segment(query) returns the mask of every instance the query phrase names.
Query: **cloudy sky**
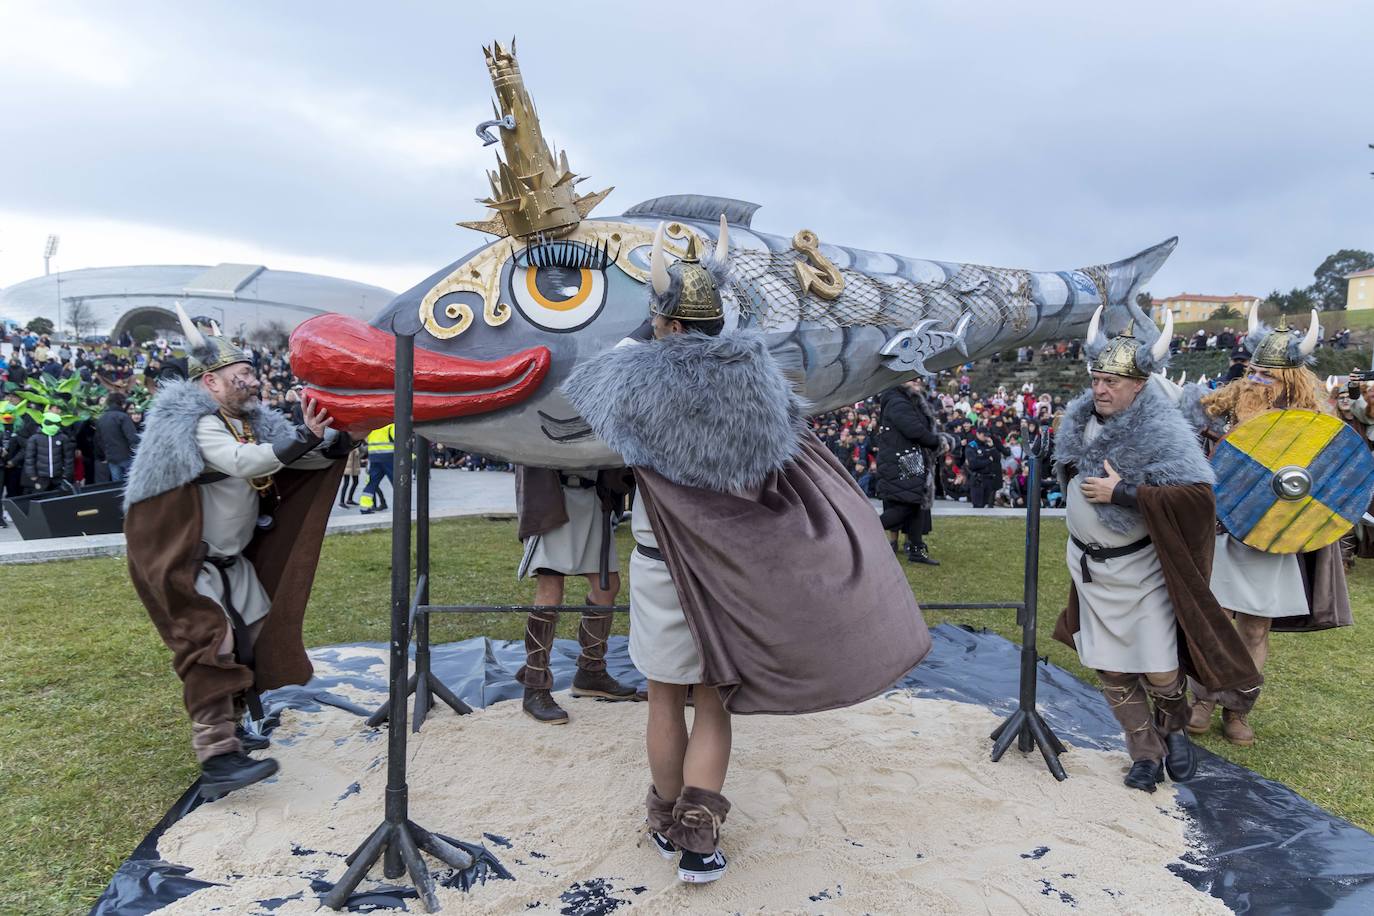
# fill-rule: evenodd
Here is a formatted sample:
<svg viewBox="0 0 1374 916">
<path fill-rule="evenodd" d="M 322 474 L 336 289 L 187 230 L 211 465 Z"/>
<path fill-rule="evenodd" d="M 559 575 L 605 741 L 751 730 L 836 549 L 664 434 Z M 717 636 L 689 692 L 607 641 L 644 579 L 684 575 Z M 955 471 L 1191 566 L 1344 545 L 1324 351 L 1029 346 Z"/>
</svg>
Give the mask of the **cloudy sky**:
<svg viewBox="0 0 1374 916">
<path fill-rule="evenodd" d="M 40 274 L 44 237 L 62 235 L 55 269 L 122 264 L 249 262 L 337 275 L 402 290 L 483 241 L 454 221 L 480 218 L 492 154 L 472 133 L 491 108 L 481 44 L 517 34 L 520 63 L 546 130 L 591 188 L 617 187 L 597 215 L 614 214 L 647 197 L 689 192 L 739 197 L 763 204 L 754 227 L 785 235 L 810 227 L 826 241 L 917 256 L 1059 270 L 1118 259 L 1177 233 L 1181 246 L 1153 283 L 1151 292 L 1254 293 L 1306 284 L 1322 257 L 1342 247 L 1374 249 L 1374 72 L 1368 2 L 880 2 L 642 2 L 518 3 L 0 2 L 0 287 Z"/>
</svg>

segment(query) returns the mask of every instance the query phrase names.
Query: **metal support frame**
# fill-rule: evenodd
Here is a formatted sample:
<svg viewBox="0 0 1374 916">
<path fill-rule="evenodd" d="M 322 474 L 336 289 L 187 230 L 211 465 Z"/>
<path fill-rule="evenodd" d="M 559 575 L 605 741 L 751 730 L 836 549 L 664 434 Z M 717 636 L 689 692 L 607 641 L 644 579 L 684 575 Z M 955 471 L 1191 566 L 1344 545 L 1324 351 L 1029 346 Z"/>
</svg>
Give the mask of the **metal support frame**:
<svg viewBox="0 0 1374 916">
<path fill-rule="evenodd" d="M 471 867 L 472 856 L 408 819 L 406 700 L 412 693 L 416 696 L 412 729 L 418 732 L 436 696 L 461 716 L 472 710 L 432 673 L 429 636 L 429 616 L 434 613 L 513 613 L 537 611 L 628 612 L 628 606 L 562 605 L 430 605 L 429 441 L 413 432 L 414 335 L 397 335 L 395 386 L 396 442 L 401 445 L 393 484 L 391 633 L 388 701 L 367 720 L 368 725 L 399 724 L 388 733 L 388 772 L 384 820 L 346 860 L 349 868 L 321 901 L 333 910 L 340 910 L 380 856 L 385 878 L 396 879 L 408 871 L 427 913 L 439 910 L 434 881 L 421 855 L 421 850 L 456 869 Z M 1058 781 L 1068 778 L 1058 758 L 1066 749 L 1036 709 L 1037 669 L 1036 638 L 1042 468 L 1048 441 L 1044 434 L 1031 447 L 1029 491 L 1027 505 L 1023 602 L 935 603 L 923 605 L 927 610 L 965 610 L 1014 609 L 1021 627 L 1019 706 L 991 735 L 993 762 L 999 761 L 1014 740 L 1023 753 L 1039 747 L 1050 771 Z M 416 582 L 413 602 L 410 594 L 411 480 L 416 484 Z M 606 588 L 609 539 L 602 539 L 602 583 Z M 416 642 L 416 671 L 407 677 L 411 636 Z"/>
<path fill-rule="evenodd" d="M 348 866 L 341 879 L 321 898 L 325 906 L 340 910 L 380 856 L 383 861 L 383 875 L 394 880 L 407 872 L 427 912 L 439 910 L 434 879 L 421 854 L 421 850 L 453 868 L 462 869 L 472 866 L 473 857 L 410 820 L 408 811 L 406 703 L 407 695 L 405 688 L 412 618 L 410 594 L 410 517 L 413 462 L 413 393 L 414 336 L 397 335 L 395 365 L 395 411 L 397 454 L 393 486 L 391 615 L 389 673 L 389 718 L 394 727 L 389 729 L 387 779 L 383 821 L 346 860 Z M 428 549 L 428 512 L 425 504 L 420 538 L 425 553 Z M 422 590 L 427 590 L 428 559 L 425 555 L 421 579 L 417 584 L 417 603 Z"/>
<path fill-rule="evenodd" d="M 405 696 L 415 695 L 411 731 L 418 733 L 437 697 L 459 715 L 469 714 L 473 710 L 432 673 L 429 632 L 430 560 L 429 439 L 416 435 L 414 439 L 414 452 L 420 459 L 415 467 L 416 511 L 416 585 L 414 603 L 410 605 L 408 614 L 415 640 L 415 669 L 407 681 Z M 390 702 L 379 707 L 366 721 L 367 726 L 376 727 L 390 719 Z"/>
<path fill-rule="evenodd" d="M 1027 497 L 1027 509 L 1023 605 L 1018 612 L 1018 622 L 1022 627 L 1019 697 L 1018 708 L 989 736 L 994 743 L 991 760 L 998 762 L 1014 740 L 1023 753 L 1038 747 L 1050 772 L 1060 782 L 1068 777 L 1058 757 L 1066 751 L 1065 747 L 1036 709 L 1037 677 L 1037 627 L 1042 463 L 1047 452 L 1048 438 L 1043 434 L 1032 444 L 1029 471 L 1030 491 Z"/>
</svg>

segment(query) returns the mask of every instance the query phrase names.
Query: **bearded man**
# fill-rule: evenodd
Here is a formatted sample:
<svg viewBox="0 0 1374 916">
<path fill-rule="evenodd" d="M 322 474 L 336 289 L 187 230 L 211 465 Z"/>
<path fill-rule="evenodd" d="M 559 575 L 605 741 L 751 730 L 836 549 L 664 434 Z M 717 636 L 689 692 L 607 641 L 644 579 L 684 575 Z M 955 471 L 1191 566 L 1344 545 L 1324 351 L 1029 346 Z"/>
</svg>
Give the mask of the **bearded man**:
<svg viewBox="0 0 1374 916">
<path fill-rule="evenodd" d="M 1234 615 L 1235 625 L 1258 670 L 1263 671 L 1269 654 L 1270 631 L 1308 631 L 1350 625 L 1352 620 L 1343 565 L 1337 543 L 1303 554 L 1275 554 L 1253 549 L 1223 529 L 1217 533 L 1211 588 L 1219 603 Z M 1283 321 L 1275 330 L 1260 322 L 1254 308 L 1244 346 L 1251 355 L 1245 376 L 1207 395 L 1194 386 L 1186 386 L 1183 408 L 1191 421 L 1214 446 L 1231 428 L 1265 411 L 1281 409 L 1325 411 L 1321 382 L 1307 365 L 1320 333 L 1315 309 L 1306 333 L 1288 328 Z M 1203 684 L 1193 684 L 1194 702 L 1188 728 L 1194 735 L 1209 731 L 1216 705 L 1223 706 L 1222 729 L 1225 739 L 1239 746 L 1253 745 L 1256 736 L 1246 717 L 1259 697 L 1259 690 L 1219 692 Z"/>
<path fill-rule="evenodd" d="M 1069 600 L 1053 631 L 1056 639 L 1076 649 L 1083 664 L 1096 670 L 1111 711 L 1121 725 L 1132 764 L 1123 784 L 1152 793 L 1166 772 L 1176 781 L 1189 779 L 1195 771 L 1195 751 L 1185 732 L 1188 716 L 1185 674 L 1217 688 L 1254 688 L 1260 679 L 1249 657 L 1208 588 L 1215 517 L 1212 470 L 1156 372 L 1168 360 L 1172 321 L 1169 317 L 1161 334 L 1135 309 L 1136 323 L 1155 333 L 1151 343 L 1136 338 L 1131 327 L 1109 341 L 1100 331 L 1101 308 L 1091 321 L 1084 349 L 1089 361 L 1091 388 L 1068 404 L 1055 439 L 1055 465 L 1067 497 Z"/>
<path fill-rule="evenodd" d="M 269 777 L 279 769 L 275 760 L 250 758 L 243 752 L 268 747 L 267 739 L 236 724 L 245 708 L 258 720 L 263 716 L 256 691 L 309 681 L 313 669 L 303 647 L 302 624 L 326 524 L 350 439 L 330 428 L 331 418 L 309 402 L 300 426 L 261 405 L 249 355 L 220 334 L 203 335 L 177 306 L 189 345 L 188 380 L 162 383 L 149 411 L 146 428 L 126 482 L 125 529 L 130 577 L 156 628 L 171 652 L 192 727 L 191 745 L 201 766 L 200 795 L 208 800 Z"/>
</svg>

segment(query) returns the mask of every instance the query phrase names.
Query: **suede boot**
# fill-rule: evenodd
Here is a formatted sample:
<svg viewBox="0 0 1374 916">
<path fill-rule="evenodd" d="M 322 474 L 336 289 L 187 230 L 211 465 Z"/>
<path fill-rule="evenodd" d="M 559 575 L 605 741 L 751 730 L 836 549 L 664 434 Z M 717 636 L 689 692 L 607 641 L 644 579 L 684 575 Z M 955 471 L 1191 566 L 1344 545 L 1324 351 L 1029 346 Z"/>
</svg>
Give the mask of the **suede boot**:
<svg viewBox="0 0 1374 916">
<path fill-rule="evenodd" d="M 607 672 L 605 661 L 608 641 L 613 622 L 613 612 L 599 613 L 584 613 L 581 618 L 578 633 L 580 652 L 571 692 L 574 697 L 594 697 L 613 700 L 635 700 L 638 693 L 635 688 L 621 684 Z"/>
<path fill-rule="evenodd" d="M 550 652 L 555 636 L 558 615 L 556 611 L 531 612 L 527 617 L 525 633 L 525 642 L 527 661 L 517 672 L 516 679 L 522 686 L 535 690 L 552 690 L 553 680 L 550 669 Z"/>
<path fill-rule="evenodd" d="M 1255 734 L 1246 720 L 1247 713 L 1230 709 L 1223 709 L 1222 718 L 1222 729 L 1223 735 L 1227 741 L 1238 746 L 1247 747 L 1253 745 L 1255 741 Z"/>
<path fill-rule="evenodd" d="M 673 823 L 667 833 L 669 840 L 680 849 L 703 855 L 710 855 L 716 851 L 721 827 L 731 806 L 728 800 L 721 794 L 693 786 L 685 786 L 673 809 Z"/>
<path fill-rule="evenodd" d="M 1192 734 L 1199 735 L 1209 732 L 1212 726 L 1212 721 L 1216 705 L 1215 701 L 1205 700 L 1196 700 L 1191 707 L 1189 721 L 1187 725 L 1187 731 Z"/>
<path fill-rule="evenodd" d="M 1127 747 L 1127 751 L 1133 762 L 1148 761 L 1161 762 L 1166 754 L 1165 744 L 1156 724 L 1146 692 L 1142 687 L 1140 675 L 1098 671 L 1098 675 L 1103 683 L 1103 692 L 1114 716 L 1122 727 Z"/>
</svg>

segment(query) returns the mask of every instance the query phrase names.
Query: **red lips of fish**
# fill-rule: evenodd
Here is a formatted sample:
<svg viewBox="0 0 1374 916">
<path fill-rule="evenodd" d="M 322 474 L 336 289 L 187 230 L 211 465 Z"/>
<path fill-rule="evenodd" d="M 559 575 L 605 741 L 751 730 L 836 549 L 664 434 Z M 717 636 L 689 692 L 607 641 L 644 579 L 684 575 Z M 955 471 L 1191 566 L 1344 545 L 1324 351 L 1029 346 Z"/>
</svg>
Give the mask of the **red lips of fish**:
<svg viewBox="0 0 1374 916">
<path fill-rule="evenodd" d="M 323 314 L 307 320 L 295 329 L 289 341 L 292 373 L 309 383 L 304 396 L 315 399 L 335 420 L 335 426 L 358 435 L 393 422 L 395 337 L 359 320 L 338 314 Z M 524 402 L 539 386 L 549 371 L 552 356 L 546 347 L 534 347 L 491 363 L 447 356 L 417 346 L 415 353 L 415 391 L 413 415 L 416 421 L 430 421 L 485 413 Z"/>
</svg>

